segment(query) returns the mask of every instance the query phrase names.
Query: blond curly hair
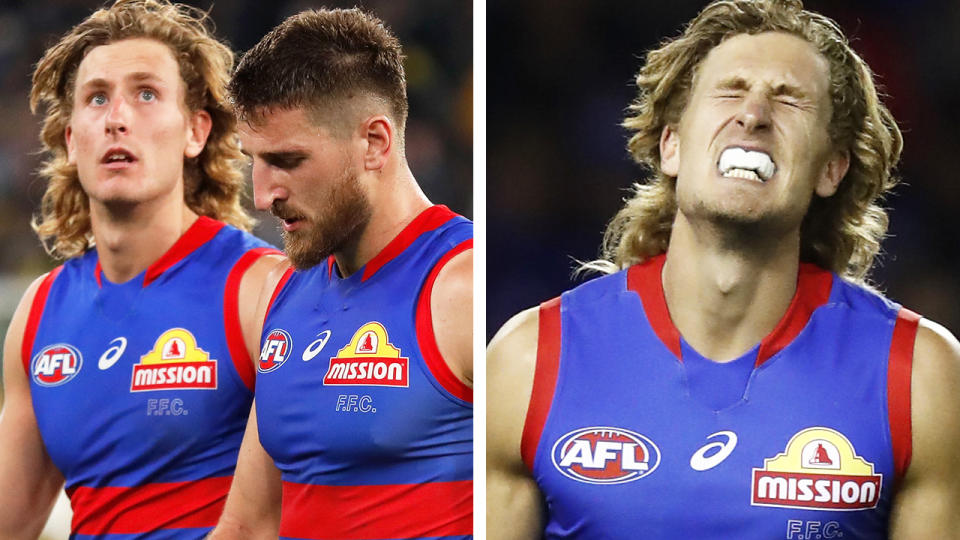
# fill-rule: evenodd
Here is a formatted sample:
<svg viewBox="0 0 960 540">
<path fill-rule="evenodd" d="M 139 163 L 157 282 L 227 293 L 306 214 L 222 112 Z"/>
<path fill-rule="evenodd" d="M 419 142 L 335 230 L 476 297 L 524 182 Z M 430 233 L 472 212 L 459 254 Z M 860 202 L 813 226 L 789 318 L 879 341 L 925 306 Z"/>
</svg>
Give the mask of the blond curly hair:
<svg viewBox="0 0 960 540">
<path fill-rule="evenodd" d="M 835 194 L 828 198 L 814 197 L 801 226 L 801 261 L 812 262 L 854 281 L 864 281 L 888 227 L 888 216 L 879 201 L 898 181 L 892 173 L 902 151 L 902 136 L 891 114 L 879 98 L 871 70 L 853 50 L 837 24 L 825 16 L 804 10 L 801 0 L 719 0 L 707 5 L 679 36 L 647 54 L 646 61 L 636 78 L 638 96 L 629 107 L 623 126 L 633 133 L 627 145 L 634 160 L 652 171 L 652 179 L 633 185 L 633 194 L 609 224 L 605 233 L 600 259 L 583 264 L 583 269 L 613 272 L 667 251 L 676 211 L 676 179 L 660 171 L 659 139 L 664 126 L 678 124 L 691 92 L 697 68 L 712 49 L 733 35 L 775 31 L 793 34 L 812 44 L 829 63 L 829 90 L 833 111 L 828 130 L 833 145 L 850 151 L 850 169 Z"/>
<path fill-rule="evenodd" d="M 167 45 L 174 53 L 185 88 L 185 105 L 190 112 L 206 110 L 212 118 L 212 127 L 205 146 L 199 156 L 184 160 L 184 201 L 193 211 L 247 230 L 253 225 L 253 220 L 239 202 L 244 188 L 244 179 L 240 166 L 242 158 L 236 133 L 236 120 L 227 98 L 226 88 L 234 62 L 233 51 L 215 38 L 206 13 L 197 9 L 163 0 L 117 0 L 112 6 L 98 10 L 68 32 L 54 45 L 48 49 L 34 70 L 30 100 L 31 109 L 35 114 L 42 105 L 45 115 L 41 136 L 44 150 L 48 155 L 39 172 L 48 182 L 39 212 L 32 224 L 45 248 L 55 258 L 68 258 L 81 254 L 93 245 L 88 197 L 81 187 L 76 167 L 68 163 L 65 132 L 71 118 L 77 70 L 85 55 L 95 47 L 131 38 L 148 38 Z"/>
</svg>

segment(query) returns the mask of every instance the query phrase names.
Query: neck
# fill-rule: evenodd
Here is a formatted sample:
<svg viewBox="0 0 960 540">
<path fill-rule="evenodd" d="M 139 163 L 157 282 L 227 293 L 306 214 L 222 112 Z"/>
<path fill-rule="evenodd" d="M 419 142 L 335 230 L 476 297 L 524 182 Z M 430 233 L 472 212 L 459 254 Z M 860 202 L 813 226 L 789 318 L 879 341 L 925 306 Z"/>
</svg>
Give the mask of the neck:
<svg viewBox="0 0 960 540">
<path fill-rule="evenodd" d="M 168 250 L 199 217 L 183 203 L 169 208 L 152 208 L 148 205 L 106 205 L 91 201 L 91 224 L 102 272 L 109 281 L 116 283 L 126 282 L 145 270 Z"/>
<path fill-rule="evenodd" d="M 682 336 L 692 347 L 705 356 L 721 362 L 730 361 L 744 354 L 771 332 L 785 313 L 795 293 L 799 264 L 799 230 L 775 239 L 759 240 L 751 234 L 752 241 L 733 239 L 729 231 L 723 231 L 711 226 L 693 226 L 679 211 L 671 235 L 669 249 L 662 276 L 664 292 L 671 318 Z"/>
<path fill-rule="evenodd" d="M 340 273 L 345 277 L 351 275 L 362 267 L 385 248 L 414 218 L 431 205 L 429 201 L 420 188 L 405 162 L 401 162 L 390 166 L 386 166 L 379 172 L 370 172 L 365 182 L 371 208 L 370 219 L 355 240 L 350 242 L 342 249 L 334 253 Z"/>
</svg>

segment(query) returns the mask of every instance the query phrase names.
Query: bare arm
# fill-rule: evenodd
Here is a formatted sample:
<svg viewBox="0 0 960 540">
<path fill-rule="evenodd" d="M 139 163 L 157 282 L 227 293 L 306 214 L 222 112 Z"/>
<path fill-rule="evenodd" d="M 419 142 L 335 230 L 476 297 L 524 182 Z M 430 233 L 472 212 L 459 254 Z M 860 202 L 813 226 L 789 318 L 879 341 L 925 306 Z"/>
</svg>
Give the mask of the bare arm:
<svg viewBox="0 0 960 540">
<path fill-rule="evenodd" d="M 473 370 L 473 317 L 473 250 L 469 249 L 456 255 L 447 262 L 437 276 L 430 299 L 433 326 L 438 348 L 451 371 L 462 382 L 472 388 Z"/>
<path fill-rule="evenodd" d="M 39 431 L 33 410 L 28 381 L 21 360 L 21 347 L 28 313 L 41 280 L 42 276 L 30 286 L 18 306 L 7 332 L 3 352 L 3 368 L 4 404 L 0 417 L 0 539 L 36 538 L 43 528 L 64 481 L 62 476 L 49 457 Z"/>
<path fill-rule="evenodd" d="M 219 523 L 207 538 L 220 539 L 255 540 L 277 538 L 279 528 L 282 486 L 280 474 L 273 461 L 260 444 L 256 416 L 256 406 L 252 407 L 240 450 L 232 484 Z M 267 255 L 259 259 L 245 273 L 239 288 L 239 317 L 244 336 L 244 340 L 255 370 L 259 356 L 259 343 L 266 310 L 278 282 L 289 265 L 287 259 L 279 255 Z"/>
<path fill-rule="evenodd" d="M 960 344 L 948 331 L 935 323 L 922 319 L 915 343 L 911 388 L 912 458 L 902 484 L 895 496 L 891 521 L 891 539 L 906 540 L 918 538 L 960 539 L 960 438 Z"/>
<path fill-rule="evenodd" d="M 487 529 L 490 540 L 534 539 L 543 536 L 543 502 L 539 489 L 522 460 L 520 451 L 522 433 L 531 394 L 536 361 L 538 326 L 538 308 L 533 308 L 517 315 L 506 324 L 493 339 L 488 347 L 487 380 Z"/>
<path fill-rule="evenodd" d="M 282 489 L 280 472 L 275 466 L 273 460 L 264 450 L 259 442 L 255 405 L 252 409 L 240 451 L 233 481 L 226 502 L 224 511 L 217 526 L 207 539 L 234 540 L 265 540 L 278 538 Z"/>
</svg>

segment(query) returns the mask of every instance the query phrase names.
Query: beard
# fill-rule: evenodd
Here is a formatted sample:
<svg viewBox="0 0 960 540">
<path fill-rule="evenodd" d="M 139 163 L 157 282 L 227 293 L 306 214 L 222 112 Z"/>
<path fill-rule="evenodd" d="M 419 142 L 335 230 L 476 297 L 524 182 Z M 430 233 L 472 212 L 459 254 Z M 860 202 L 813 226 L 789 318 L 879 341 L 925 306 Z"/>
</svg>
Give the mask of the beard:
<svg viewBox="0 0 960 540">
<path fill-rule="evenodd" d="M 286 254 L 296 269 L 303 270 L 311 268 L 325 261 L 333 254 L 341 250 L 349 240 L 357 237 L 369 221 L 372 211 L 369 199 L 361 188 L 357 173 L 345 169 L 328 195 L 325 207 L 311 209 L 313 216 L 308 219 L 310 225 L 292 232 L 282 231 L 282 237 Z M 295 214 L 281 201 L 275 201 L 270 211 L 275 215 L 284 216 Z"/>
</svg>

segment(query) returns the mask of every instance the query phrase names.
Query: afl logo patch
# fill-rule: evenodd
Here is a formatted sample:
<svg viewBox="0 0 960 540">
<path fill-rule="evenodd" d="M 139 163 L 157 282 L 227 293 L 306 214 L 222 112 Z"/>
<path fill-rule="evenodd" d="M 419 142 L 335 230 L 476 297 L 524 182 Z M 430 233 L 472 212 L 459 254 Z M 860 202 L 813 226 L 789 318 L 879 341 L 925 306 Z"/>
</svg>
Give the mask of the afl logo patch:
<svg viewBox="0 0 960 540">
<path fill-rule="evenodd" d="M 50 387 L 62 385 L 76 376 L 82 367 L 82 356 L 76 348 L 70 345 L 63 343 L 47 346 L 36 355 L 32 361 L 31 372 L 33 378 L 36 383 L 42 386 Z"/>
<path fill-rule="evenodd" d="M 589 427 L 571 431 L 556 441 L 552 449 L 552 461 L 558 471 L 569 478 L 582 482 L 596 484 L 620 484 L 640 479 L 652 473 L 658 466 L 660 459 L 660 451 L 652 440 L 636 432 L 616 427 Z"/>
<path fill-rule="evenodd" d="M 287 331 L 280 329 L 273 329 L 269 333 L 264 341 L 258 364 L 258 371 L 262 373 L 266 373 L 274 371 L 280 367 L 287 359 L 290 355 L 292 347 L 292 339 L 290 335 Z"/>
</svg>

